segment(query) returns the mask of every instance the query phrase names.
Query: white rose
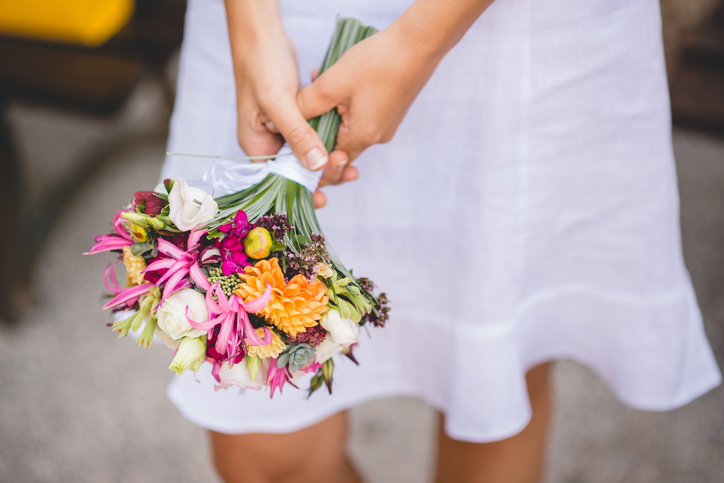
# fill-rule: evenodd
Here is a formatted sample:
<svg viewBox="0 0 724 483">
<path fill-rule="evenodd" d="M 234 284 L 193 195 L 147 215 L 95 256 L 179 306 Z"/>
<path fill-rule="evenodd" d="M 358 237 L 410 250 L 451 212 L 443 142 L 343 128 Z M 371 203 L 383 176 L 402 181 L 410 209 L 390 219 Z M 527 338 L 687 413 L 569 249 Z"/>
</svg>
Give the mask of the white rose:
<svg viewBox="0 0 724 483">
<path fill-rule="evenodd" d="M 190 187 L 182 178 L 177 178 L 168 196 L 169 202 L 169 218 L 180 230 L 187 231 L 204 225 L 213 219 L 217 215 L 218 206 L 211 195 L 198 188 Z"/>
<path fill-rule="evenodd" d="M 315 359 L 317 363 L 324 363 L 329 359 L 335 354 L 341 352 L 344 348 L 332 338 L 331 334 L 327 334 L 324 340 L 320 345 L 316 347 L 315 351 L 316 355 Z"/>
<path fill-rule="evenodd" d="M 178 340 L 184 337 L 190 337 L 194 338 L 199 336 L 206 335 L 207 331 L 194 329 L 189 323 L 186 317 L 186 310 L 188 306 L 189 317 L 195 322 L 203 322 L 207 320 L 209 315 L 204 295 L 193 289 L 183 289 L 167 298 L 157 312 L 158 327 L 172 339 Z"/>
<path fill-rule="evenodd" d="M 268 373 L 269 361 L 263 361 L 256 378 L 256 381 L 252 381 L 250 373 L 247 366 L 247 358 L 245 355 L 240 362 L 230 367 L 228 361 L 223 361 L 219 371 L 219 377 L 221 380 L 221 384 L 215 386 L 215 390 L 223 388 L 225 389 L 232 386 L 259 390 L 264 386 Z"/>
<path fill-rule="evenodd" d="M 357 336 L 360 330 L 359 326 L 353 319 L 343 319 L 337 310 L 329 309 L 322 317 L 319 324 L 330 333 L 334 340 L 336 342 L 344 347 L 347 347 L 357 342 Z"/>
</svg>

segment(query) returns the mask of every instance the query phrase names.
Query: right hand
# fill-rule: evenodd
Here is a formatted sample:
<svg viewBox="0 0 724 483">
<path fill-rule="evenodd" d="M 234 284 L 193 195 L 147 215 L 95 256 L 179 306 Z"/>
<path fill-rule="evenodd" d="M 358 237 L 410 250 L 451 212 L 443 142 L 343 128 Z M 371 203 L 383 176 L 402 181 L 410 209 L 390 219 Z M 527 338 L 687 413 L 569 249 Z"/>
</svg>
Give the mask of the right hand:
<svg viewBox="0 0 724 483">
<path fill-rule="evenodd" d="M 237 132 L 239 144 L 248 156 L 272 155 L 278 152 L 285 142 L 289 145 L 296 157 L 306 168 L 314 171 L 327 167 L 319 186 L 357 179 L 357 169 L 348 166 L 348 155 L 343 151 L 337 150 L 328 154 L 321 139 L 304 118 L 297 104 L 297 95 L 299 88 L 296 57 L 293 45 L 286 35 L 268 36 L 258 42 L 245 39 L 242 51 L 234 51 L 234 64 L 237 100 Z M 326 196 L 318 189 L 314 194 L 314 206 L 319 209 L 327 204 Z M 266 160 L 254 160 L 261 163 Z"/>
<path fill-rule="evenodd" d="M 232 37 L 232 46 L 236 84 L 238 122 L 237 131 L 240 146 L 250 156 L 269 155 L 277 153 L 286 141 L 299 161 L 307 168 L 317 171 L 328 163 L 328 154 L 321 139 L 303 117 L 297 104 L 296 97 L 299 87 L 296 57 L 292 42 L 284 35 L 271 35 L 255 40 L 245 39 L 242 45 L 238 45 L 239 49 L 234 49 L 234 40 Z"/>
</svg>

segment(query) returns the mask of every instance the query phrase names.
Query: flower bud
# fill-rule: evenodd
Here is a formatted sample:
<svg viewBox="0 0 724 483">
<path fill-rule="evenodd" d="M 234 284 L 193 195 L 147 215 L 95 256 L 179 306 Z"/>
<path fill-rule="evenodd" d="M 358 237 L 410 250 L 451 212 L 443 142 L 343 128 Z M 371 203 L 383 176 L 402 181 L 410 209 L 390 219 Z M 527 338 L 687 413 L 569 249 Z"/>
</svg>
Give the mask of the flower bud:
<svg viewBox="0 0 724 483">
<path fill-rule="evenodd" d="M 155 217 L 148 217 L 146 221 L 152 227 L 156 230 L 165 230 L 169 228 L 169 226 L 161 216 L 157 216 Z"/>
<path fill-rule="evenodd" d="M 267 257 L 270 255 L 273 242 L 270 232 L 266 228 L 258 227 L 250 231 L 244 239 L 244 248 L 246 255 L 254 259 L 262 259 Z"/>
<path fill-rule="evenodd" d="M 148 227 L 148 220 L 151 218 L 146 215 L 129 211 L 126 211 L 120 214 L 122 217 L 133 224 L 142 227 Z"/>
<path fill-rule="evenodd" d="M 169 368 L 173 370 L 179 375 L 189 369 L 197 372 L 201 364 L 206 359 L 206 336 L 196 338 L 186 337 L 182 339 L 178 349 Z"/>
<path fill-rule="evenodd" d="M 149 239 L 149 235 L 148 231 L 144 228 L 140 226 L 130 222 L 130 228 L 131 234 L 136 242 L 141 243 L 146 243 Z"/>
</svg>

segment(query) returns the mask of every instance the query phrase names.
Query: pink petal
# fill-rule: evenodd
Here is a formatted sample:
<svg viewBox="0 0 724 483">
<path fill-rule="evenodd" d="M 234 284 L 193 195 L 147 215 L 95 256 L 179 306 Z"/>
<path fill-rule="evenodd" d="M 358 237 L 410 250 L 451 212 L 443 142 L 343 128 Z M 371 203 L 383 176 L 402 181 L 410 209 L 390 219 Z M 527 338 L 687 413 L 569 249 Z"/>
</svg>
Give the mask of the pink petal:
<svg viewBox="0 0 724 483">
<path fill-rule="evenodd" d="M 134 244 L 134 241 L 129 241 L 116 237 L 113 239 L 107 239 L 96 244 L 85 254 L 94 254 L 106 251 L 115 250 L 121 250 L 125 246 L 129 246 Z"/>
<path fill-rule="evenodd" d="M 227 299 L 222 289 L 218 286 L 214 289 L 217 296 L 221 310 L 226 312 L 230 312 L 234 311 L 232 306 L 229 302 L 229 299 Z M 237 297 L 233 293 L 230 298 Z"/>
<path fill-rule="evenodd" d="M 242 306 L 247 312 L 255 313 L 261 310 L 268 304 L 272 297 L 271 286 L 268 282 L 264 293 L 259 297 L 249 302 L 240 302 Z"/>
<path fill-rule="evenodd" d="M 239 316 L 243 330 L 245 342 L 251 345 L 256 346 L 269 345 L 272 341 L 272 335 L 268 328 L 264 327 L 264 338 L 263 340 L 256 332 L 252 326 L 246 312 L 242 311 Z"/>
<path fill-rule="evenodd" d="M 188 273 L 188 270 L 177 270 L 168 280 L 165 286 L 163 291 L 162 300 L 164 300 L 173 292 L 179 289 L 179 287 L 176 287 L 183 279 Z M 168 271 L 171 272 L 171 270 Z"/>
<path fill-rule="evenodd" d="M 221 362 L 214 360 L 213 362 L 214 366 L 212 370 L 212 374 L 216 380 L 217 382 L 221 382 L 219 374 L 221 366 Z"/>
<path fill-rule="evenodd" d="M 217 302 L 213 299 L 213 295 L 215 290 L 218 286 L 220 282 L 215 282 L 211 287 L 206 294 L 206 304 L 208 309 L 210 313 L 216 314 L 220 314 L 224 312 L 219 306 Z"/>
<path fill-rule="evenodd" d="M 196 248 L 199 243 L 199 241 L 204 235 L 208 233 L 205 229 L 199 229 L 201 230 L 191 231 L 187 243 L 187 250 L 190 251 Z"/>
<path fill-rule="evenodd" d="M 184 260 L 190 258 L 187 253 L 166 240 L 159 238 L 158 241 L 158 248 L 160 252 L 177 260 Z"/>
<path fill-rule="evenodd" d="M 151 284 L 143 284 L 126 289 L 113 299 L 109 302 L 103 307 L 104 310 L 118 306 L 122 304 L 135 298 L 138 298 L 142 295 L 148 292 L 153 285 Z"/>
<path fill-rule="evenodd" d="M 123 291 L 123 288 L 119 286 L 116 280 L 115 276 L 118 263 L 118 259 L 113 263 L 108 265 L 104 271 L 103 280 L 105 286 L 113 293 L 117 295 Z"/>
<path fill-rule="evenodd" d="M 203 322 L 197 322 L 191 319 L 189 315 L 189 309 L 187 306 L 185 314 L 188 321 L 191 326 L 195 329 L 200 330 L 204 330 L 209 331 L 219 323 L 219 319 L 215 317 Z"/>
<path fill-rule="evenodd" d="M 148 265 L 141 273 L 151 272 L 163 269 L 168 269 L 172 267 L 175 263 L 179 263 L 175 259 L 171 258 L 166 258 L 157 260 Z"/>
<path fill-rule="evenodd" d="M 229 340 L 231 335 L 233 323 L 233 314 L 227 313 L 221 316 L 221 327 L 216 341 L 215 348 L 218 353 L 223 354 L 227 353 L 227 348 Z"/>
<path fill-rule="evenodd" d="M 156 283 L 157 286 L 159 286 L 172 277 L 178 273 L 183 272 L 188 273 L 189 268 L 187 261 L 180 261 L 174 263 L 168 270 Z"/>
<path fill-rule="evenodd" d="M 190 268 L 190 276 L 195 283 L 201 288 L 207 291 L 209 290 L 211 286 L 208 280 L 200 269 L 198 262 L 194 262 Z"/>
<path fill-rule="evenodd" d="M 121 215 L 126 212 L 131 210 L 119 210 L 114 218 L 113 225 L 115 230 L 119 236 L 129 241 L 133 242 L 133 238 L 128 232 L 123 225 L 125 219 Z"/>
</svg>

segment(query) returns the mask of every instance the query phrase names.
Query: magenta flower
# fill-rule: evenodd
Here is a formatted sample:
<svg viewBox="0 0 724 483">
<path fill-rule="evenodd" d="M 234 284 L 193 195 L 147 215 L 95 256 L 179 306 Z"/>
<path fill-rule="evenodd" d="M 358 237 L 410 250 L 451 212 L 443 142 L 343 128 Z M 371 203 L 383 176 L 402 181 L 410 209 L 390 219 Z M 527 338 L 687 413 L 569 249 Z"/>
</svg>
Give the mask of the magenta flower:
<svg viewBox="0 0 724 483">
<path fill-rule="evenodd" d="M 256 333 L 251 324 L 247 312 L 256 313 L 266 306 L 272 298 L 271 285 L 267 284 L 264 294 L 251 302 L 245 303 L 234 293 L 228 299 L 217 282 L 210 287 L 206 279 L 206 296 L 206 302 L 210 315 L 210 319 L 203 322 L 195 322 L 187 316 L 188 321 L 193 328 L 200 330 L 205 330 L 211 333 L 216 325 L 220 327 L 213 349 L 226 360 L 230 360 L 243 352 L 242 342 L 256 346 L 265 345 L 272 342 L 272 334 L 266 327 L 264 331 L 264 340 Z"/>
<path fill-rule="evenodd" d="M 270 359 L 270 363 L 266 383 L 267 386 L 270 390 L 270 398 L 272 398 L 277 387 L 282 394 L 282 389 L 285 384 L 288 383 L 296 388 L 298 388 L 291 380 L 292 376 L 287 365 L 285 365 L 281 368 L 277 368 L 277 359 Z"/>
<path fill-rule="evenodd" d="M 135 241 L 122 224 L 126 221 L 122 218 L 121 214 L 131 210 L 119 210 L 114 218 L 113 226 L 116 233 L 102 235 L 95 237 L 96 244 L 84 255 L 94 254 L 106 251 L 122 250 L 124 246 L 134 245 Z"/>
<path fill-rule="evenodd" d="M 243 272 L 245 267 L 253 265 L 248 260 L 248 258 L 244 251 L 240 251 L 230 252 L 224 251 L 225 257 L 222 263 L 222 271 L 225 276 L 228 276 L 238 272 Z"/>
<path fill-rule="evenodd" d="M 244 211 L 240 209 L 236 214 L 232 222 L 219 226 L 218 229 L 222 232 L 228 235 L 234 235 L 238 237 L 243 237 L 254 227 L 248 221 L 248 217 Z"/>
</svg>

